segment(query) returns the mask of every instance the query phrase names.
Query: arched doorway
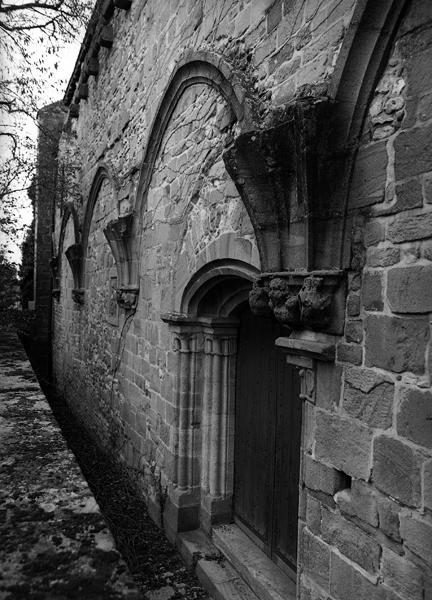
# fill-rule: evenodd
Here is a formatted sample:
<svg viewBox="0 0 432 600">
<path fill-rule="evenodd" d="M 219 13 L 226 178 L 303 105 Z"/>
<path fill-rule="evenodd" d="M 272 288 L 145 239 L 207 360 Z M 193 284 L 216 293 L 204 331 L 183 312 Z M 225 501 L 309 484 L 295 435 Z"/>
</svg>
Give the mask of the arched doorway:
<svg viewBox="0 0 432 600">
<path fill-rule="evenodd" d="M 234 477 L 233 514 L 235 522 L 276 562 L 284 562 L 295 571 L 297 556 L 297 539 L 298 495 L 302 409 L 299 397 L 300 391 L 299 374 L 293 366 L 287 364 L 284 356 L 275 345 L 275 339 L 283 334 L 282 328 L 273 317 L 258 317 L 252 314 L 248 305 L 244 303 L 237 312 L 239 327 L 237 355 L 235 402 Z"/>
<path fill-rule="evenodd" d="M 182 422 L 179 432 L 178 482 L 179 502 L 186 503 L 186 493 L 190 498 L 190 506 L 198 500 L 197 513 L 199 525 L 208 531 L 220 524 L 235 522 L 259 547 L 277 563 L 283 563 L 295 571 L 297 549 L 298 492 L 302 413 L 298 372 L 292 365 L 288 365 L 283 354 L 275 345 L 275 340 L 285 332 L 274 317 L 256 317 L 249 309 L 248 296 L 255 274 L 254 269 L 237 261 L 215 261 L 196 274 L 184 291 L 181 312 L 164 316 L 164 320 L 170 324 L 179 358 L 178 397 L 179 414 L 194 414 L 194 422 Z M 195 457 L 187 454 L 187 437 L 202 441 L 195 447 Z M 194 470 L 193 465 L 199 465 L 199 491 L 197 478 L 183 475 Z M 200 422 L 199 436 L 196 428 Z"/>
</svg>

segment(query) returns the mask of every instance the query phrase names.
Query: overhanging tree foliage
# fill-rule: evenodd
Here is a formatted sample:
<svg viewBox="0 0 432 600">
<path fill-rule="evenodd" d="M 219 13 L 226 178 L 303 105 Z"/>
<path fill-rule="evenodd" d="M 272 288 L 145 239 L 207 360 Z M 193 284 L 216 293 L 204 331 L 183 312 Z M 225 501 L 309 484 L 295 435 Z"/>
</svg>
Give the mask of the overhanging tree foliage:
<svg viewBox="0 0 432 600">
<path fill-rule="evenodd" d="M 36 149 L 35 130 L 37 112 L 44 105 L 61 96 L 69 73 L 63 79 L 58 72 L 59 52 L 64 45 L 80 37 L 89 17 L 94 0 L 16 0 L 11 2 L 0 0 L 0 224 L 0 229 L 3 233 L 3 245 L 5 236 L 17 236 L 17 210 L 35 172 Z"/>
</svg>

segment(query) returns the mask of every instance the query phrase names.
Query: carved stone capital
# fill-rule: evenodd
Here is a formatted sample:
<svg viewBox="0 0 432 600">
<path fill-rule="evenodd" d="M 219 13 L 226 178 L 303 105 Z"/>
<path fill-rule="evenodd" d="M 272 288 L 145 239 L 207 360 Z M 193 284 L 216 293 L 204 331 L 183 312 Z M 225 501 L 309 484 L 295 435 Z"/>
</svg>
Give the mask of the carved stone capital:
<svg viewBox="0 0 432 600">
<path fill-rule="evenodd" d="M 116 289 L 116 294 L 117 302 L 119 306 L 126 310 L 131 310 L 135 308 L 139 291 L 138 287 L 130 287 L 128 288 L 120 288 Z"/>
<path fill-rule="evenodd" d="M 269 291 L 268 282 L 263 279 L 258 279 L 254 281 L 253 286 L 249 294 L 249 302 L 252 313 L 258 316 L 269 316 L 272 312 L 269 303 Z"/>
<path fill-rule="evenodd" d="M 339 271 L 315 271 L 311 272 L 288 271 L 284 272 L 263 273 L 255 283 L 250 294 L 251 311 L 258 315 L 266 315 L 270 309 L 278 321 L 291 329 L 299 330 L 303 329 L 322 330 L 333 333 L 342 333 L 344 317 L 344 296 L 343 273 Z"/>
<path fill-rule="evenodd" d="M 311 275 L 305 278 L 303 285 L 298 295 L 301 311 L 301 322 L 306 325 L 320 329 L 326 327 L 329 323 L 331 319 L 331 312 L 333 297 L 333 289 L 329 284 L 325 285 L 323 277 Z"/>
<path fill-rule="evenodd" d="M 74 302 L 80 305 L 82 305 L 84 302 L 84 289 L 78 289 L 76 288 L 72 290 L 72 298 Z"/>
</svg>

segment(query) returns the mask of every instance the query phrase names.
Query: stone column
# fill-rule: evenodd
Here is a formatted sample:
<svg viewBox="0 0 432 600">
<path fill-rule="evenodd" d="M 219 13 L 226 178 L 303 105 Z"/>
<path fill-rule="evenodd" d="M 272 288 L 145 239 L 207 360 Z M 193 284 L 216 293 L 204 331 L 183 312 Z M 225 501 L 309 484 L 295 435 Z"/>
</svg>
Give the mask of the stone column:
<svg viewBox="0 0 432 600">
<path fill-rule="evenodd" d="M 201 444 L 201 433 L 200 429 L 201 415 L 201 400 L 199 391 L 201 378 L 200 367 L 200 353 L 202 349 L 201 338 L 201 327 L 195 323 L 185 322 L 181 323 L 177 321 L 173 323 L 169 321 L 172 334 L 172 349 L 174 357 L 173 366 L 173 377 L 172 400 L 175 411 L 170 448 L 173 463 L 170 474 L 171 484 L 165 508 L 164 519 L 169 535 L 199 527 L 200 484 L 200 466 L 199 456 Z"/>
<path fill-rule="evenodd" d="M 201 510 L 201 525 L 208 530 L 215 524 L 230 521 L 233 489 L 234 431 L 235 364 L 237 331 L 235 320 L 230 319 L 220 319 L 205 326 L 203 330 L 204 342 L 204 372 L 202 434 L 202 468 L 201 485 L 202 489 Z"/>
</svg>

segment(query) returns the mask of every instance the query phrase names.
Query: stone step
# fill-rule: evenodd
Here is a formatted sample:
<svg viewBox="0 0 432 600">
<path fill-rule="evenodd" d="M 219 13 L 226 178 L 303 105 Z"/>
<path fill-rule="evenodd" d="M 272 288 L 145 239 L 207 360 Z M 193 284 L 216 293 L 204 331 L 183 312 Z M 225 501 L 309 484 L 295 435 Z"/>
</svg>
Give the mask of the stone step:
<svg viewBox="0 0 432 600">
<path fill-rule="evenodd" d="M 217 548 L 226 556 L 237 572 L 253 591 L 260 600 L 296 600 L 296 585 L 263 551 L 258 548 L 238 526 L 232 524 L 218 526 L 213 529 L 212 540 Z"/>
<path fill-rule="evenodd" d="M 214 600 L 260 600 L 252 591 L 238 573 L 201 530 L 197 530 L 177 535 L 177 544 L 180 552 L 187 565 L 194 570 L 199 579 Z"/>
</svg>

